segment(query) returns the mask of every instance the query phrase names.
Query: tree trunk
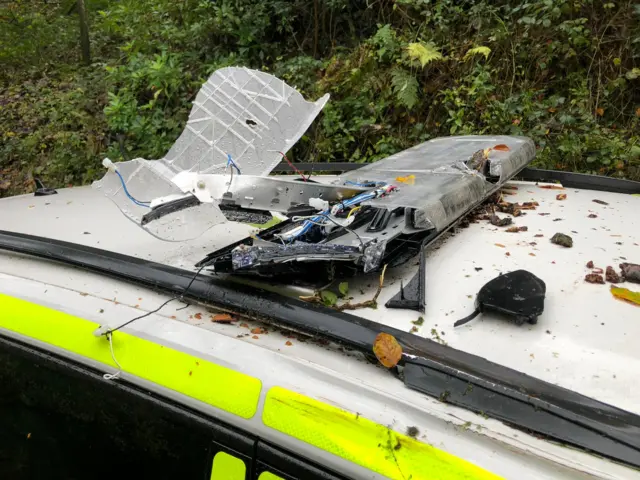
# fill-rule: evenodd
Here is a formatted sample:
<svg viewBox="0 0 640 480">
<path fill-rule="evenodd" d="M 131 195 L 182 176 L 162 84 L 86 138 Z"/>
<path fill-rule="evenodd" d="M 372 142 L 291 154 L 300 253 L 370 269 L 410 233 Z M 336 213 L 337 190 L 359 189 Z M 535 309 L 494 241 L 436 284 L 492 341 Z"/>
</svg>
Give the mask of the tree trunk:
<svg viewBox="0 0 640 480">
<path fill-rule="evenodd" d="M 77 0 L 77 6 L 79 18 L 80 26 L 80 40 L 82 56 L 82 60 L 84 64 L 88 65 L 91 63 L 90 52 L 90 43 L 89 34 L 88 17 L 86 9 L 84 0 Z"/>
</svg>

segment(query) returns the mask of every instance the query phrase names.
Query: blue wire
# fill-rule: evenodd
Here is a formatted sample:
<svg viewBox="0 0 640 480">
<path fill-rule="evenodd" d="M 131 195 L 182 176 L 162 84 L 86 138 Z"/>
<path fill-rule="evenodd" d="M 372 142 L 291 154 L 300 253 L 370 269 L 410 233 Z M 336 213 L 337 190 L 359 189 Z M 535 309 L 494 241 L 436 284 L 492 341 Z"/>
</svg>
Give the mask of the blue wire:
<svg viewBox="0 0 640 480">
<path fill-rule="evenodd" d="M 115 172 L 118 176 L 121 182 L 124 191 L 127 197 L 136 204 L 143 207 L 150 208 L 149 204 L 144 202 L 141 202 L 135 199 L 129 192 L 122 176 L 118 170 L 115 170 Z"/>
<path fill-rule="evenodd" d="M 227 153 L 228 159 L 227 166 L 231 166 L 230 165 L 236 169 L 239 175 L 241 174 L 241 172 L 240 170 L 233 160 L 231 156 L 231 154 Z"/>
<path fill-rule="evenodd" d="M 361 187 L 369 187 L 373 186 L 378 187 L 385 186 L 386 182 L 381 181 L 377 182 L 372 182 L 360 183 L 352 181 L 347 181 L 343 184 L 346 185 L 351 185 Z"/>
</svg>

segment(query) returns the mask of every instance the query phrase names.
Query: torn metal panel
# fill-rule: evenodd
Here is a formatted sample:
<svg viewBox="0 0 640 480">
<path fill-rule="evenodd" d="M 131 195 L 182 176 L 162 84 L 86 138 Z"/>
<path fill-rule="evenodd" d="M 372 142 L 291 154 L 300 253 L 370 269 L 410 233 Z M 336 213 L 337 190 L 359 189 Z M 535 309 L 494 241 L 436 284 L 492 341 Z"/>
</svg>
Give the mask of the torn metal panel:
<svg viewBox="0 0 640 480">
<path fill-rule="evenodd" d="M 136 159 L 117 164 L 117 173 L 109 172 L 99 181 L 94 182 L 93 187 L 101 191 L 117 205 L 124 215 L 152 235 L 158 238 L 169 241 L 183 241 L 192 239 L 197 237 L 213 226 L 224 221 L 225 217 L 215 203 L 192 203 L 189 208 L 179 208 L 168 211 L 166 205 L 184 198 L 185 194 L 172 182 L 166 166 L 160 162 L 141 159 Z"/>
<path fill-rule="evenodd" d="M 307 102 L 300 93 L 281 80 L 265 72 L 237 67 L 227 67 L 214 72 L 200 90 L 193 104 L 186 128 L 164 158 L 165 162 L 173 167 L 176 172 L 181 171 L 222 174 L 228 171 L 227 164 L 229 153 L 244 175 L 266 175 L 281 161 L 282 155 L 278 152 L 286 152 L 298 141 L 329 99 L 328 94 L 314 102 Z"/>
<path fill-rule="evenodd" d="M 190 192 L 203 202 L 213 202 L 236 205 L 245 208 L 259 209 L 282 212 L 287 212 L 291 207 L 302 204 L 309 204 L 310 200 L 317 198 L 327 202 L 338 202 L 344 199 L 348 199 L 370 189 L 349 185 L 332 185 L 323 183 L 309 182 L 272 177 L 248 175 L 213 175 L 182 172 L 172 179 L 184 192 Z"/>
<path fill-rule="evenodd" d="M 394 209 L 400 207 L 414 207 L 413 227 L 418 228 L 443 228 L 466 211 L 472 205 L 481 201 L 494 186 L 505 182 L 532 160 L 535 155 L 534 141 L 524 137 L 500 136 L 462 136 L 456 137 L 438 138 L 416 146 L 339 177 L 339 183 L 351 182 L 358 183 L 370 181 L 381 181 L 397 185 L 399 190 L 398 194 L 368 201 L 364 203 L 379 208 Z M 468 166 L 475 154 L 502 144 L 508 147 L 510 151 L 490 150 L 487 157 L 488 175 Z"/>
<path fill-rule="evenodd" d="M 235 167 L 238 191 L 231 192 L 243 199 L 235 205 L 254 207 L 249 190 L 256 191 L 257 182 L 269 181 L 261 177 L 254 180 L 238 179 L 241 173 L 247 175 L 266 175 L 281 161 L 281 153 L 289 150 L 302 135 L 329 99 L 328 94 L 315 102 L 307 102 L 298 91 L 270 74 L 240 67 L 227 67 L 214 72 L 198 93 L 184 131 L 163 159 L 155 160 L 136 159 L 115 164 L 106 158 L 104 164 L 108 169 L 107 174 L 93 185 L 114 202 L 125 216 L 158 238 L 170 241 L 182 241 L 196 238 L 212 226 L 227 221 L 217 204 L 228 191 Z M 215 195 L 200 187 L 202 180 L 191 175 L 221 174 L 219 178 L 210 179 Z M 354 188 L 335 188 L 324 186 L 320 190 L 337 190 L 342 195 L 353 195 Z M 309 197 L 303 195 L 297 199 L 307 201 Z M 336 195 L 326 195 L 333 200 Z M 270 201 L 278 195 L 270 195 Z"/>
</svg>

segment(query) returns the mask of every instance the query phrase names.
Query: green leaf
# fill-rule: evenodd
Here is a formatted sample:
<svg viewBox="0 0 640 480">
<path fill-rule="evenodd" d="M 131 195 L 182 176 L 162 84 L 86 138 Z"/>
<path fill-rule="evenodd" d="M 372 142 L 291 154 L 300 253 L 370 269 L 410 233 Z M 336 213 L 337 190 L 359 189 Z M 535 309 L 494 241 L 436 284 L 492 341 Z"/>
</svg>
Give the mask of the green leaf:
<svg viewBox="0 0 640 480">
<path fill-rule="evenodd" d="M 409 57 L 414 60 L 418 60 L 423 68 L 429 63 L 433 61 L 442 59 L 442 55 L 433 44 L 415 43 L 409 43 L 406 49 Z"/>
<path fill-rule="evenodd" d="M 633 68 L 633 69 L 626 72 L 625 77 L 629 80 L 633 80 L 638 78 L 639 76 L 640 78 L 640 68 Z"/>
<path fill-rule="evenodd" d="M 476 55 L 483 55 L 486 60 L 491 52 L 491 48 L 484 46 L 478 46 L 480 47 L 476 47 L 469 49 L 465 55 L 464 60 L 466 60 Z"/>
<path fill-rule="evenodd" d="M 334 306 L 337 302 L 338 298 L 336 294 L 328 290 L 324 290 L 320 292 L 321 298 L 323 302 L 326 306 Z"/>
<path fill-rule="evenodd" d="M 348 294 L 349 290 L 349 286 L 348 282 L 342 282 L 338 284 L 338 289 L 341 295 L 341 296 L 345 297 Z"/>
<path fill-rule="evenodd" d="M 391 73 L 393 90 L 399 102 L 408 108 L 412 108 L 418 101 L 418 89 L 419 85 L 416 79 L 413 75 L 402 68 L 395 68 Z"/>
</svg>

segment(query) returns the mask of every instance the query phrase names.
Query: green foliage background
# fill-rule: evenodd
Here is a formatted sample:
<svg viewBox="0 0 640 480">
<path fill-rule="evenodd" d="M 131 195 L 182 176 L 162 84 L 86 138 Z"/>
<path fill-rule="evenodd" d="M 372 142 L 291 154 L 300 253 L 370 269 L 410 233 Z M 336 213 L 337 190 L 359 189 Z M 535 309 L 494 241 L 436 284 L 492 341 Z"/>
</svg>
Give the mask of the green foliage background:
<svg viewBox="0 0 640 480">
<path fill-rule="evenodd" d="M 511 134 L 532 136 L 539 148 L 536 162 L 539 166 L 640 179 L 640 4 L 632 1 L 558 0 L 85 0 L 89 11 L 93 63 L 86 67 L 80 62 L 78 17 L 74 0 L 47 1 L 7 0 L 0 4 L 0 196 L 30 191 L 33 175 L 43 178 L 50 186 L 86 183 L 102 175 L 101 158 L 122 159 L 120 143 L 130 157 L 158 158 L 164 154 L 182 130 L 195 94 L 211 72 L 226 65 L 243 65 L 268 71 L 298 87 L 309 100 L 330 92 L 332 98 L 323 113 L 291 153 L 295 160 L 370 162 L 433 137 L 454 134 Z"/>
</svg>

